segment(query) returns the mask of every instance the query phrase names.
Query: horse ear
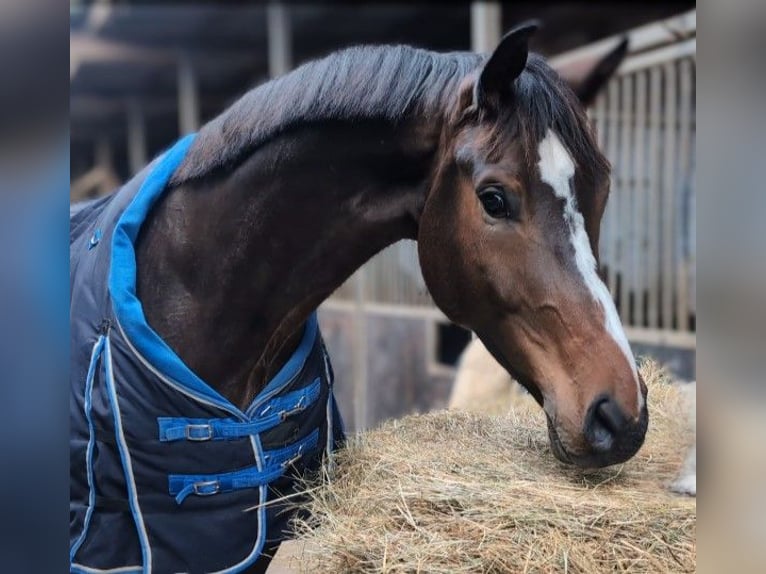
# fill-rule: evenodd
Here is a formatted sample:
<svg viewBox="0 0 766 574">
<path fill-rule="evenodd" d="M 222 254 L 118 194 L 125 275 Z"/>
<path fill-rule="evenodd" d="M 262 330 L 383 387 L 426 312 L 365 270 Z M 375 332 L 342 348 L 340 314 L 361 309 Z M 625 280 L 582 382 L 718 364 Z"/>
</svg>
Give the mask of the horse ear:
<svg viewBox="0 0 766 574">
<path fill-rule="evenodd" d="M 575 75 L 562 72 L 562 76 L 569 84 L 584 106 L 589 106 L 593 104 L 598 94 L 606 85 L 617 70 L 627 54 L 630 41 L 626 35 L 613 49 L 585 71 Z"/>
<path fill-rule="evenodd" d="M 491 107 L 498 104 L 511 96 L 513 82 L 521 73 L 526 65 L 529 51 L 528 46 L 529 38 L 541 26 L 537 20 L 530 20 L 519 25 L 504 36 L 484 66 L 478 80 L 475 85 L 474 101 L 478 107 Z"/>
</svg>

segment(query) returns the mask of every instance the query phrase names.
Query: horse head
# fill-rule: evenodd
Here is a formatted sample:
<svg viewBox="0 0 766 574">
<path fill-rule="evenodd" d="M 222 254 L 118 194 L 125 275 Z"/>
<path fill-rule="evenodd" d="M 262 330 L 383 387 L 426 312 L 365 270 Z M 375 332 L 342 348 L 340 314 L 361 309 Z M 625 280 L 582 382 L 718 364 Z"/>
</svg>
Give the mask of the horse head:
<svg viewBox="0 0 766 574">
<path fill-rule="evenodd" d="M 528 52 L 528 40 L 538 25 L 529 22 L 508 33 L 476 73 L 465 78 L 454 96 L 443 131 L 418 230 L 418 248 L 423 275 L 434 300 L 450 319 L 473 329 L 500 364 L 532 393 L 547 415 L 551 446 L 558 459 L 585 467 L 601 467 L 630 459 L 642 445 L 647 427 L 646 387 L 641 379 L 612 298 L 597 272 L 599 228 L 609 192 L 609 164 L 598 148 L 583 108 L 613 73 L 625 54 L 625 41 L 571 87 L 539 56 Z"/>
</svg>

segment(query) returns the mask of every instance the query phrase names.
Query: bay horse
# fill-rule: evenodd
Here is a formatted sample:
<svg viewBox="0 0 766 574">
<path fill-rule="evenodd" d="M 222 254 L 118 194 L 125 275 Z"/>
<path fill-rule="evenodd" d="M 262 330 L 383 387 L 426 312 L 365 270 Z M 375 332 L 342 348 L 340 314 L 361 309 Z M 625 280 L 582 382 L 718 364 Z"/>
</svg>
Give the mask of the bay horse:
<svg viewBox="0 0 766 574">
<path fill-rule="evenodd" d="M 322 455 L 343 441 L 332 393 L 332 371 L 316 325 L 315 309 L 362 264 L 388 245 L 405 238 L 417 240 L 421 270 L 434 301 L 451 320 L 474 330 L 500 364 L 528 389 L 546 412 L 552 451 L 562 462 L 596 468 L 628 460 L 641 446 L 647 426 L 646 393 L 610 295 L 596 273 L 599 226 L 609 191 L 609 165 L 596 145 L 582 105 L 606 81 L 622 58 L 618 51 L 601 61 L 574 92 L 527 44 L 537 25 L 529 22 L 509 32 L 490 56 L 463 52 L 439 53 L 403 46 L 359 47 L 337 52 L 254 89 L 195 134 L 184 137 L 111 196 L 75 211 L 70 239 L 72 352 L 70 546 L 71 570 L 232 572 L 265 569 L 269 553 L 283 540 L 287 513 L 273 499 L 293 492 L 295 476 L 320 469 Z"/>
</svg>

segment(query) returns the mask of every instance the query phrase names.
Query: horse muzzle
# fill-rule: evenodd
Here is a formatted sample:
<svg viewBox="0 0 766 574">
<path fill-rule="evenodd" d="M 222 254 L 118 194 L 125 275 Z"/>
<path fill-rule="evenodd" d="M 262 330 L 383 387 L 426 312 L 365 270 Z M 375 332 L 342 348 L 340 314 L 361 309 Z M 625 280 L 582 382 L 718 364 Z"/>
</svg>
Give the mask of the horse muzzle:
<svg viewBox="0 0 766 574">
<path fill-rule="evenodd" d="M 644 406 L 637 420 L 630 420 L 622 411 L 617 403 L 609 395 L 601 395 L 594 400 L 588 408 L 584 420 L 581 439 L 575 442 L 581 447 L 575 449 L 564 446 L 570 441 L 562 441 L 559 432 L 551 418 L 547 416 L 549 437 L 552 450 L 557 459 L 562 462 L 584 468 L 599 468 L 621 463 L 626 461 L 636 454 L 643 444 L 648 424 L 648 410 L 644 400 Z"/>
</svg>

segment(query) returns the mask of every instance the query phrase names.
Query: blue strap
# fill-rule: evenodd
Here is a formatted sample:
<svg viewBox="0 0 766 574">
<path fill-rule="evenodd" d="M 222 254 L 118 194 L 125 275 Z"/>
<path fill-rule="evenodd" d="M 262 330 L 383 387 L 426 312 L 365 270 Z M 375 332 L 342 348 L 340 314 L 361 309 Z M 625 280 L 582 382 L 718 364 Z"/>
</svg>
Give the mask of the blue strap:
<svg viewBox="0 0 766 574">
<path fill-rule="evenodd" d="M 272 399 L 263 406 L 254 421 L 244 422 L 232 418 L 216 419 L 209 419 L 174 417 L 158 417 L 159 440 L 165 442 L 181 440 L 197 441 L 224 440 L 239 438 L 254 435 L 271 429 L 277 426 L 287 418 L 304 410 L 318 399 L 321 389 L 321 378 L 316 378 L 311 384 L 303 388 Z"/>
<path fill-rule="evenodd" d="M 206 496 L 243 489 L 267 485 L 282 476 L 290 465 L 295 462 L 306 453 L 316 449 L 319 435 L 319 429 L 315 429 L 312 433 L 300 440 L 284 448 L 265 451 L 263 457 L 265 464 L 262 470 L 256 465 L 232 472 L 202 475 L 172 474 L 168 477 L 170 495 L 174 495 L 177 503 L 181 504 L 188 495 Z"/>
</svg>

